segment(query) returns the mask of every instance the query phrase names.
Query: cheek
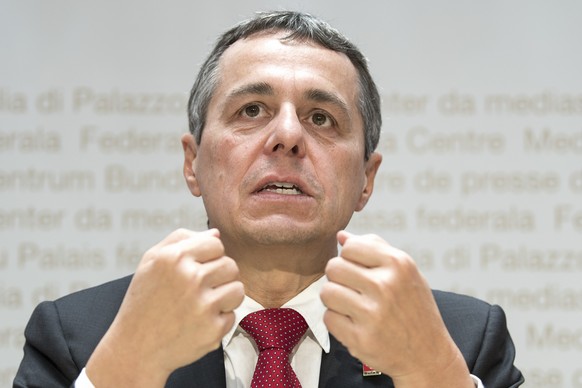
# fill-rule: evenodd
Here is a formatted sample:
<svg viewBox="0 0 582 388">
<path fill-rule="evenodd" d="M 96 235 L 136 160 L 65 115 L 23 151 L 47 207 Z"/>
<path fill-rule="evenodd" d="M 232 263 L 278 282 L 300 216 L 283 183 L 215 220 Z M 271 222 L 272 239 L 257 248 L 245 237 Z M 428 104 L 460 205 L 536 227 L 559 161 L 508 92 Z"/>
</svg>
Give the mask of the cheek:
<svg viewBox="0 0 582 388">
<path fill-rule="evenodd" d="M 336 157 L 329 160 L 327 168 L 320 171 L 320 175 L 327 183 L 326 185 L 330 195 L 338 197 L 338 201 L 353 201 L 358 199 L 364 185 L 365 177 L 363 167 L 354 160 L 356 158 L 340 158 Z M 324 171 L 330 171 L 330 174 L 325 174 Z M 339 155 L 338 152 L 333 155 Z"/>
<path fill-rule="evenodd" d="M 339 174 L 339 180 L 341 183 L 346 196 L 350 198 L 350 200 L 355 201 L 359 200 L 365 185 L 366 178 L 363 163 L 360 159 L 356 160 L 352 159 L 343 164 Z"/>
<path fill-rule="evenodd" d="M 196 168 L 195 173 L 198 180 L 203 197 L 209 195 L 217 195 L 216 189 L 224 178 L 224 163 L 228 160 L 227 156 L 220 153 L 220 147 L 208 140 L 200 147 L 196 162 Z"/>
<path fill-rule="evenodd" d="M 219 142 L 210 137 L 204 145 L 203 151 L 199 153 L 199 163 L 197 163 L 197 170 L 201 179 L 201 190 L 203 190 L 203 195 L 207 194 L 218 197 L 225 198 L 232 197 L 238 189 L 246 170 L 246 164 L 249 159 L 248 145 L 231 136 L 224 136 Z"/>
</svg>

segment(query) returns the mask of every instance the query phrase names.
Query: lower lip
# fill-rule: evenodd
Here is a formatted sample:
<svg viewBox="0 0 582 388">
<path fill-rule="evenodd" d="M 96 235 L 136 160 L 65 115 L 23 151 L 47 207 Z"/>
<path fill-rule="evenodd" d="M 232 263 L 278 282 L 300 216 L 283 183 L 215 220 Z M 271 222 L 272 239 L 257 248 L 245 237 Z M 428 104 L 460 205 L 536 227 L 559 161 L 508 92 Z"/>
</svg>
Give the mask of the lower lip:
<svg viewBox="0 0 582 388">
<path fill-rule="evenodd" d="M 278 200 L 282 201 L 289 200 L 299 200 L 304 201 L 310 199 L 311 197 L 303 193 L 299 194 L 287 194 L 270 191 L 263 190 L 263 191 L 256 192 L 253 196 L 257 198 L 271 200 Z"/>
</svg>

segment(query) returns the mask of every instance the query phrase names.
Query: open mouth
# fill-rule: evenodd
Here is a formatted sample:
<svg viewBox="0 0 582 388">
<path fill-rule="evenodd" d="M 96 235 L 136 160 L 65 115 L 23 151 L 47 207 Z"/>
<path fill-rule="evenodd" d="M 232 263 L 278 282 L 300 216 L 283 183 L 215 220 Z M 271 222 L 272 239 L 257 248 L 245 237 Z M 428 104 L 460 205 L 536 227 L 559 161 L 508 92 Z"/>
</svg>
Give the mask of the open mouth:
<svg viewBox="0 0 582 388">
<path fill-rule="evenodd" d="M 258 192 L 269 192 L 286 195 L 299 195 L 303 194 L 302 190 L 297 186 L 291 183 L 279 182 L 271 182 L 262 187 Z"/>
</svg>

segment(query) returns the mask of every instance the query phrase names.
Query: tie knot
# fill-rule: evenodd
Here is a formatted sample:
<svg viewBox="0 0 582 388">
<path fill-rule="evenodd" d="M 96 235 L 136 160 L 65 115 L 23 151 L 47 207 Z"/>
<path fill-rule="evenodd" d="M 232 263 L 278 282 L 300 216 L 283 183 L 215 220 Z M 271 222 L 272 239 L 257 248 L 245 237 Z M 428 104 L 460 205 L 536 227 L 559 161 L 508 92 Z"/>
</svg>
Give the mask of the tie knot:
<svg viewBox="0 0 582 388">
<path fill-rule="evenodd" d="M 287 308 L 274 308 L 257 311 L 248 315 L 241 321 L 240 326 L 255 340 L 260 352 L 269 349 L 283 349 L 289 354 L 297 344 L 306 331 L 308 326 L 305 320 L 297 311 Z"/>
</svg>

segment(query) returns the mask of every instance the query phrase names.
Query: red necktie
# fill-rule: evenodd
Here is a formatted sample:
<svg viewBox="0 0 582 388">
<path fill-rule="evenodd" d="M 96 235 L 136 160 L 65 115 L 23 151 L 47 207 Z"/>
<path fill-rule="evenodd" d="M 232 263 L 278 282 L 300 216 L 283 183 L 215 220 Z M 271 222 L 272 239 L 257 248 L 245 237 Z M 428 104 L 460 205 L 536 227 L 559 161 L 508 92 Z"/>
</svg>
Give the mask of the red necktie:
<svg viewBox="0 0 582 388">
<path fill-rule="evenodd" d="M 289 355 L 306 331 L 308 326 L 303 317 L 297 311 L 287 308 L 275 308 L 262 310 L 249 314 L 241 321 L 240 325 L 255 341 L 260 352 L 251 384 L 252 388 L 276 387 L 295 388 L 302 388 L 299 381 L 289 362 Z"/>
</svg>

